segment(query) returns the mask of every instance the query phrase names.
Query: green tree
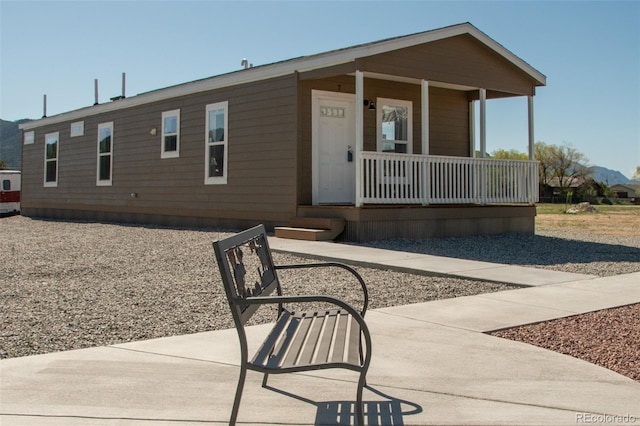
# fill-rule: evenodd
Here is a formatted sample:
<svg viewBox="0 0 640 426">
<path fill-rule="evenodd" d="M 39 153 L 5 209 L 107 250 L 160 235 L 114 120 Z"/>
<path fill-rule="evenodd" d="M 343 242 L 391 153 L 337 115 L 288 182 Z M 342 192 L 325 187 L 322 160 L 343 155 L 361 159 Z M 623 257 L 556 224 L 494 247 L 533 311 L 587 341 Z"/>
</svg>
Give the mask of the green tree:
<svg viewBox="0 0 640 426">
<path fill-rule="evenodd" d="M 535 158 L 539 163 L 539 168 L 540 182 L 544 184 L 556 186 L 563 190 L 585 181 L 590 178 L 593 172 L 593 168 L 588 163 L 589 161 L 583 153 L 568 145 L 564 144 L 560 146 L 549 144 L 542 142 L 537 142 L 534 146 L 534 152 Z"/>
<path fill-rule="evenodd" d="M 508 150 L 500 149 L 492 152 L 491 154 L 491 158 L 500 159 L 524 160 L 528 160 L 528 154 L 520 152 L 515 149 Z"/>
<path fill-rule="evenodd" d="M 639 181 L 640 181 L 640 166 L 637 166 L 634 175 L 632 176 L 632 180 Z"/>
<path fill-rule="evenodd" d="M 0 170 L 2 170 L 6 168 L 6 164 L 5 160 L 1 160 L 0 158 Z"/>
<path fill-rule="evenodd" d="M 534 145 L 534 157 L 539 163 L 539 181 L 541 184 L 548 185 L 550 184 L 552 179 L 551 166 L 553 162 L 552 157 L 552 147 L 543 142 L 538 141 Z"/>
</svg>

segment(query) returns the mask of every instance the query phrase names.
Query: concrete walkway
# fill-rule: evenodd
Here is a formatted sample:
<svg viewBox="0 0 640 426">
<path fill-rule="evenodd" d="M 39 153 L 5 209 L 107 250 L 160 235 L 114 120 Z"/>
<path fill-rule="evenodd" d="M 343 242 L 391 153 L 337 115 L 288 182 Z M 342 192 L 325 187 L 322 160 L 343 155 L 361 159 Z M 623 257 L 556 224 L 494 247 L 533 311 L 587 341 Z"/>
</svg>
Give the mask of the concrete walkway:
<svg viewBox="0 0 640 426">
<path fill-rule="evenodd" d="M 374 263 L 397 269 L 510 282 L 534 287 L 369 311 L 366 316 L 372 335 L 374 352 L 365 395 L 368 424 L 418 425 L 439 424 L 472 425 L 513 425 L 640 424 L 640 384 L 614 372 L 565 355 L 487 335 L 487 331 L 633 303 L 640 303 L 640 273 L 604 278 L 334 244 L 269 239 L 273 249 L 370 265 Z M 0 361 L 0 425 L 193 425 L 227 424 L 237 381 L 239 350 L 236 330 L 224 330 Z M 352 424 L 357 376 L 351 372 L 337 371 L 271 376 L 268 389 L 260 388 L 261 375 L 249 372 L 238 421 L 243 424 Z M 249 341 L 257 345 L 270 326 L 264 325 L 249 328 Z"/>
</svg>

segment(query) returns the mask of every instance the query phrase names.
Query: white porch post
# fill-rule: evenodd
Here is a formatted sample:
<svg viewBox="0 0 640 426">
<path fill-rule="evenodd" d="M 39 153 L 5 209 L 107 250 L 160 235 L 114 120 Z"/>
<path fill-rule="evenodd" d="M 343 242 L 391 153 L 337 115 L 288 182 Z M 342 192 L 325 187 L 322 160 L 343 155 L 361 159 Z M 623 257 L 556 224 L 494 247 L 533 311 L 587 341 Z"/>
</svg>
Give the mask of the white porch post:
<svg viewBox="0 0 640 426">
<path fill-rule="evenodd" d="M 421 119 L 422 129 L 421 141 L 422 143 L 422 155 L 429 155 L 430 151 L 429 130 L 429 82 L 426 80 L 421 80 L 421 89 L 422 99 L 421 97 L 422 115 Z M 422 162 L 422 174 L 421 191 L 422 205 L 424 206 L 428 205 L 428 201 L 431 197 L 430 188 L 430 164 L 428 160 L 426 162 Z"/>
<path fill-rule="evenodd" d="M 422 155 L 429 155 L 429 82 L 425 80 L 421 80 L 422 92 L 422 100 L 421 98 L 422 106 Z"/>
<path fill-rule="evenodd" d="M 480 158 L 486 158 L 486 89 L 482 88 L 479 90 L 480 104 Z M 486 165 L 483 160 L 481 168 L 480 185 L 480 201 L 483 205 L 487 203 L 487 184 Z"/>
<path fill-rule="evenodd" d="M 480 154 L 481 158 L 486 158 L 486 89 L 479 89 L 480 95 L 480 149 L 481 153 Z"/>
<path fill-rule="evenodd" d="M 475 118 L 475 101 L 470 101 L 469 106 L 469 134 L 470 156 L 471 158 L 475 158 L 476 145 Z"/>
<path fill-rule="evenodd" d="M 535 142 L 534 137 L 534 111 L 533 96 L 529 94 L 528 99 L 528 146 L 529 160 L 534 160 L 534 146 Z"/>
<path fill-rule="evenodd" d="M 364 86 L 364 77 L 362 71 L 357 70 L 355 74 L 355 138 L 356 136 L 354 158 L 355 164 L 355 206 L 359 208 L 362 204 L 362 175 L 361 154 L 363 150 L 363 114 L 364 96 L 363 92 Z"/>
</svg>

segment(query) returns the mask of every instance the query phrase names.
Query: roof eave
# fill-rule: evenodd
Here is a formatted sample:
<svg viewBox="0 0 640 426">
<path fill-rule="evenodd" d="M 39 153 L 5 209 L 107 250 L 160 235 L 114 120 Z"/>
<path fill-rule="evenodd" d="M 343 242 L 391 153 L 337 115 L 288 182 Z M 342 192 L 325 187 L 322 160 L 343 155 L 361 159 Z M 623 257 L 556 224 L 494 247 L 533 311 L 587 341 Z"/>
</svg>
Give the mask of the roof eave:
<svg viewBox="0 0 640 426">
<path fill-rule="evenodd" d="M 18 127 L 23 130 L 30 130 L 38 127 L 63 121 L 71 120 L 172 98 L 230 86 L 284 76 L 296 72 L 303 72 L 352 62 L 360 58 L 384 53 L 395 50 L 465 34 L 469 34 L 504 57 L 531 77 L 540 86 L 546 85 L 546 77 L 507 49 L 469 23 L 463 23 L 442 28 L 336 50 L 242 70 L 139 94 L 133 97 L 87 107 L 24 123 Z"/>
</svg>

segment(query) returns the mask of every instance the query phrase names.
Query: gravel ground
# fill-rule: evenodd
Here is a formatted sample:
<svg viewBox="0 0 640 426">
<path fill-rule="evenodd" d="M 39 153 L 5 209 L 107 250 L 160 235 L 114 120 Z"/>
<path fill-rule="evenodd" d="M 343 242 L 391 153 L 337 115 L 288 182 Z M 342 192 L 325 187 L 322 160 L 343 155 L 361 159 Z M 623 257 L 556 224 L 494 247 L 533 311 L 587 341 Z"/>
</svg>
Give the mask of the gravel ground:
<svg viewBox="0 0 640 426">
<path fill-rule="evenodd" d="M 387 240 L 368 243 L 368 246 L 388 249 L 498 263 L 601 276 L 612 276 L 640 271 L 640 236 L 604 236 L 572 229 L 568 230 L 537 230 L 535 234 L 505 234 L 489 236 L 460 237 L 422 240 Z"/>
<path fill-rule="evenodd" d="M 16 216 L 0 219 L 0 263 L 2 267 L 0 290 L 0 359 L 227 328 L 234 326 L 224 297 L 210 242 L 228 236 L 229 232 L 207 229 L 178 229 L 94 223 L 41 220 Z M 544 233 L 420 240 L 394 240 L 368 243 L 374 247 L 604 276 L 640 271 L 640 237 L 605 237 L 571 230 Z M 523 341 L 585 359 L 640 380 L 640 355 L 637 344 L 640 316 L 637 306 L 608 310 L 499 332 L 505 337 Z M 408 274 L 357 267 L 370 288 L 370 309 L 504 290 L 514 288 L 506 284 Z M 281 274 L 281 278 L 294 293 L 326 292 L 356 304 L 351 289 L 357 287 L 342 270 L 331 270 L 323 288 L 315 287 L 311 278 L 318 274 L 295 270 Z M 295 256 L 273 253 L 277 264 L 308 262 Z M 261 309 L 255 322 L 273 321 L 275 312 Z M 605 346 L 589 343 L 593 335 Z"/>
<path fill-rule="evenodd" d="M 0 219 L 0 263 L 2 267 L 0 297 L 0 359 L 213 330 L 234 327 L 223 291 L 210 242 L 230 234 L 213 230 L 176 229 L 109 224 L 42 220 L 14 216 Z M 370 291 L 370 309 L 510 289 L 509 285 L 469 280 L 406 274 L 383 270 L 356 268 L 366 281 Z M 341 269 L 322 269 L 326 279 L 318 276 L 318 271 L 283 271 L 279 274 L 290 294 L 321 293 L 332 294 L 358 306 L 358 301 L 352 295 L 361 293 L 358 283 Z M 290 255 L 274 253 L 274 261 L 278 264 L 310 262 Z M 275 312 L 263 307 L 254 317 L 256 323 L 275 320 Z"/>
</svg>

